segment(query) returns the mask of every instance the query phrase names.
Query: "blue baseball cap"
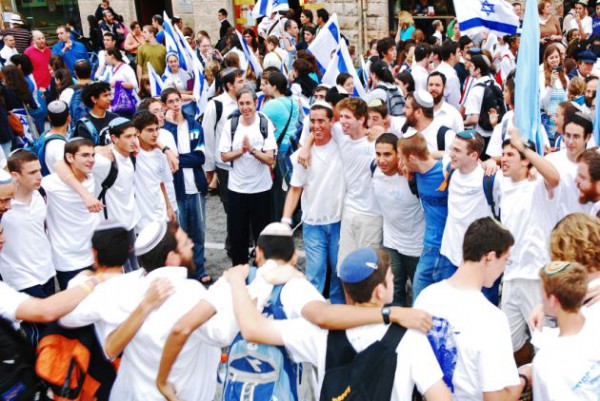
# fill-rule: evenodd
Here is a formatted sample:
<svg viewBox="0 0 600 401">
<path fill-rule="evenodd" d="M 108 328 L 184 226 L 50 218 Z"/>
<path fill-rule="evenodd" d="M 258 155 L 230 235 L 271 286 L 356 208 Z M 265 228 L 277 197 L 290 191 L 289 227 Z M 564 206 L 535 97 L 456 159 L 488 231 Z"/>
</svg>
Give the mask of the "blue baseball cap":
<svg viewBox="0 0 600 401">
<path fill-rule="evenodd" d="M 357 283 L 366 279 L 378 269 L 378 259 L 377 252 L 372 248 L 360 248 L 348 254 L 340 265 L 337 274 L 341 281 L 347 283 Z"/>
</svg>

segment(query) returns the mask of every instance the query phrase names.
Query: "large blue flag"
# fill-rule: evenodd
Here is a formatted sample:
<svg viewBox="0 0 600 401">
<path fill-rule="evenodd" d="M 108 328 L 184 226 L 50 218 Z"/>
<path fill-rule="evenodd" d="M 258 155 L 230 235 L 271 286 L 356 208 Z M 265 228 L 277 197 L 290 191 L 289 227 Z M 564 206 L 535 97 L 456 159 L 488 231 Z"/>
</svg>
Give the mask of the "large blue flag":
<svg viewBox="0 0 600 401">
<path fill-rule="evenodd" d="M 512 5 L 508 2 L 504 0 L 454 0 L 454 6 L 461 34 L 471 36 L 487 31 L 502 36 L 508 34 L 516 34 L 520 24 L 518 16 L 514 12 Z M 533 8 L 537 11 L 537 3 Z"/>
<path fill-rule="evenodd" d="M 272 12 L 279 11 L 288 11 L 289 7 L 288 0 L 257 0 L 257 1 L 252 10 L 252 14 L 254 18 L 258 18 L 262 16 L 268 16 L 272 14 Z"/>
<path fill-rule="evenodd" d="M 535 143 L 538 154 L 543 155 L 543 142 L 541 130 L 539 71 L 539 59 L 540 33 L 539 18 L 537 8 L 537 0 L 527 0 L 516 69 L 515 94 L 515 124 L 524 139 L 528 139 Z"/>
<path fill-rule="evenodd" d="M 340 44 L 341 37 L 340 33 L 340 29 L 338 24 L 337 15 L 333 14 L 325 25 L 320 30 L 316 37 L 310 45 L 307 50 L 315 56 L 321 73 L 324 73 L 333 55 L 337 50 Z"/>
<path fill-rule="evenodd" d="M 164 21 L 163 25 L 165 36 L 165 46 L 168 53 L 174 53 L 178 56 L 180 68 L 186 71 L 190 72 L 191 66 L 187 66 L 187 61 L 184 53 L 178 40 L 174 29 L 170 19 L 164 11 L 163 16 Z"/>
<path fill-rule="evenodd" d="M 345 42 L 342 40 L 338 49 L 331 59 L 327 67 L 325 74 L 323 75 L 322 82 L 331 86 L 335 86 L 337 77 L 341 73 L 347 73 L 352 76 L 354 84 L 354 93 L 350 94 L 355 97 L 359 97 L 365 99 L 367 94 L 359 78 L 351 58 Z"/>
<path fill-rule="evenodd" d="M 595 143 L 596 145 L 600 145 L 600 87 L 597 87 L 596 94 L 596 99 L 595 114 L 594 123 L 593 138 L 595 139 Z"/>
</svg>

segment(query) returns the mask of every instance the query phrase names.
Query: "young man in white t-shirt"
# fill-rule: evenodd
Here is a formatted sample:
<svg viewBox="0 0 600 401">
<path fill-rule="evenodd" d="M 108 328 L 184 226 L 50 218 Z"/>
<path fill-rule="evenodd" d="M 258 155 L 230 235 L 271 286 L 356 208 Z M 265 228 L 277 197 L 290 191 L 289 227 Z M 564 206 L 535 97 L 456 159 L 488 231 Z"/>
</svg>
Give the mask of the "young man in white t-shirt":
<svg viewBox="0 0 600 401">
<path fill-rule="evenodd" d="M 586 294 L 588 278 L 584 267 L 575 262 L 556 261 L 546 265 L 540 272 L 544 313 L 556 319 L 559 331 L 559 337 L 549 339 L 542 344 L 533 362 L 532 372 L 533 399 L 540 401 L 577 400 L 586 401 L 595 401 L 600 393 L 600 347 L 596 344 L 600 333 L 600 325 L 598 320 L 582 314 L 581 309 Z"/>
<path fill-rule="evenodd" d="M 91 236 L 94 229 L 100 221 L 100 216 L 96 213 L 90 213 L 84 202 L 76 191 L 68 184 L 69 180 L 78 180 L 88 192 L 93 193 L 95 188 L 95 180 L 92 174 L 95 157 L 94 143 L 89 140 L 77 137 L 66 143 L 64 160 L 71 172 L 63 180 L 55 173 L 43 178 L 41 186 L 45 189 L 47 197 L 47 227 L 52 249 L 52 258 L 57 271 L 57 278 L 61 289 L 65 289 L 69 280 L 82 271 L 91 269 L 93 258 L 91 247 Z"/>
<path fill-rule="evenodd" d="M 328 338 L 331 333 L 314 325 L 303 319 L 274 320 L 263 317 L 253 304 L 245 286 L 245 280 L 248 273 L 247 267 L 239 266 L 226 272 L 225 276 L 231 285 L 232 291 L 234 312 L 242 333 L 246 341 L 285 346 L 292 359 L 297 363 L 304 362 L 312 364 L 317 370 L 317 392 L 322 387 L 327 370 Z M 443 380 L 443 375 L 426 336 L 410 329 L 402 339 L 396 349 L 398 361 L 393 381 L 390 385 L 390 400 L 410 400 L 415 386 L 429 400 L 449 400 L 453 398 Z M 384 308 L 393 300 L 393 274 L 390 268 L 389 257 L 384 250 L 369 248 L 361 248 L 349 253 L 341 264 L 338 272 L 349 301 L 359 308 L 375 306 Z M 346 330 L 345 335 L 351 347 L 357 352 L 361 352 L 384 336 L 388 330 L 389 325 L 373 324 Z M 346 389 L 351 393 L 353 389 Z"/>
<path fill-rule="evenodd" d="M 43 160 L 40 160 L 42 171 L 42 175 L 47 175 L 54 172 L 56 163 L 64 159 L 64 149 L 69 126 L 71 121 L 68 104 L 60 100 L 49 102 L 47 109 L 48 109 L 48 117 L 50 124 L 50 130 L 44 134 L 45 138 L 45 146 L 43 150 Z"/>
<path fill-rule="evenodd" d="M 566 121 L 564 131 L 563 140 L 567 149 L 548 154 L 546 158 L 556 167 L 560 174 L 560 183 L 556 222 L 569 214 L 578 212 L 589 213 L 592 207 L 592 203 L 580 204 L 579 192 L 576 186 L 577 164 L 577 157 L 584 152 L 593 132 L 593 124 L 589 116 L 579 112 L 571 116 L 570 120 Z"/>
<path fill-rule="evenodd" d="M 585 204 L 589 202 L 593 203 L 592 209 L 590 211 L 590 215 L 600 218 L 600 148 L 594 147 L 583 152 L 577 159 L 577 166 L 576 185 L 579 190 L 579 201 L 581 204 Z"/>
<path fill-rule="evenodd" d="M 415 301 L 415 307 L 422 308 L 439 318 L 439 325 L 434 325 L 436 351 L 445 350 L 445 354 L 450 356 L 451 363 L 445 367 L 444 372 L 452 381 L 455 400 L 518 400 L 526 381 L 520 379 L 513 356 L 509 327 L 505 314 L 487 300 L 481 292 L 482 287 L 491 287 L 504 270 L 514 239 L 510 232 L 491 217 L 486 217 L 474 221 L 466 231 L 462 245 L 463 261 L 454 275 L 449 278 L 424 289 Z"/>
<path fill-rule="evenodd" d="M 373 166 L 373 189 L 383 216 L 383 246 L 390 256 L 391 262 L 391 268 L 394 275 L 394 304 L 405 306 L 410 306 L 412 302 L 407 296 L 406 286 L 409 278 L 413 284 L 416 267 L 419 262 L 419 257 L 423 249 L 423 244 L 425 225 L 425 216 L 419 199 L 416 193 L 416 182 L 413 190 L 409 181 L 399 170 L 399 158 L 397 148 L 398 139 L 394 134 L 386 133 L 377 138 L 375 148 L 377 166 Z"/>
<path fill-rule="evenodd" d="M 551 211 L 556 210 L 556 188 L 559 184 L 560 174 L 551 163 L 535 152 L 535 145 L 529 141 L 525 142 L 521 139 L 517 129 L 512 126 L 509 130 L 509 137 L 503 143 L 502 169 L 503 177 L 497 177 L 499 184 L 501 219 L 515 239 L 515 244 L 511 251 L 504 274 L 501 308 L 508 317 L 517 364 L 521 365 L 530 361 L 533 353 L 528 343 L 529 333 L 527 320 L 534 307 L 541 302 L 540 295 L 539 268 L 551 260 L 548 250 L 548 243 L 554 220 Z M 539 174 L 533 180 L 528 178 L 531 168 L 535 168 Z"/>
<path fill-rule="evenodd" d="M 234 265 L 248 262 L 248 245 L 249 227 L 251 222 L 254 240 L 257 241 L 261 231 L 269 224 L 271 217 L 271 197 L 272 179 L 270 169 L 274 159 L 277 146 L 274 135 L 274 126 L 267 118 L 256 111 L 257 98 L 255 92 L 248 88 L 244 88 L 237 92 L 237 101 L 240 112 L 240 116 L 228 120 L 223 127 L 223 133 L 220 139 L 219 150 L 224 163 L 231 163 L 228 182 L 228 201 L 227 230 L 231 245 L 230 255 Z M 235 121 L 239 124 L 231 136 L 231 125 Z M 266 119 L 266 132 L 261 131 L 261 126 L 265 124 Z"/>
<path fill-rule="evenodd" d="M 298 151 L 292 156 L 293 172 L 281 222 L 291 226 L 294 212 L 301 198 L 302 203 L 303 237 L 306 253 L 306 278 L 323 294 L 328 272 L 330 273 L 329 297 L 332 303 L 345 303 L 344 295 L 339 279 L 335 273 L 338 261 L 340 230 L 345 187 L 342 162 L 337 144 L 332 139 L 331 133 L 333 116 L 333 109 L 327 102 L 317 101 L 311 107 L 309 116 L 315 143 L 311 150 L 311 165 L 306 169 L 297 162 Z"/>
<path fill-rule="evenodd" d="M 134 117 L 133 123 L 138 131 L 138 136 L 140 148 L 137 156 L 134 183 L 136 204 L 141 217 L 136 226 L 136 231 L 140 232 L 144 227 L 154 221 L 176 221 L 176 217 L 166 192 L 165 183 L 174 180 L 164 152 L 157 148 L 159 127 L 157 117 L 148 111 L 141 111 Z"/>
</svg>

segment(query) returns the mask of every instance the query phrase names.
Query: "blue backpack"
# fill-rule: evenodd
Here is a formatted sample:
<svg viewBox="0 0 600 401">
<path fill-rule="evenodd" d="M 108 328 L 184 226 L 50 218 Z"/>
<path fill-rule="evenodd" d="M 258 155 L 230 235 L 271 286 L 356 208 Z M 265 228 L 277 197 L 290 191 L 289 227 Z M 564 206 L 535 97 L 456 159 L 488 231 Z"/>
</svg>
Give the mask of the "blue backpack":
<svg viewBox="0 0 600 401">
<path fill-rule="evenodd" d="M 250 343 L 244 340 L 239 332 L 230 347 L 227 361 L 222 400 L 267 401 L 271 400 L 284 401 L 298 401 L 298 396 L 297 386 L 300 369 L 299 365 L 292 361 L 284 347 Z M 282 306 L 280 297 L 283 284 L 274 287 L 270 297 L 263 310 L 263 315 L 279 320 L 287 318 Z M 251 267 L 247 282 L 251 282 L 256 275 L 257 267 Z"/>
<path fill-rule="evenodd" d="M 70 130 L 74 137 L 74 131 L 79 120 L 91 110 L 83 103 L 81 93 L 82 95 L 82 87 L 75 85 L 71 87 L 74 91 L 69 105 L 69 112 L 71 117 Z"/>
<path fill-rule="evenodd" d="M 66 138 L 59 134 L 52 134 L 48 135 L 50 132 L 46 131 L 37 139 L 25 146 L 25 149 L 30 151 L 35 154 L 38 158 L 41 165 L 41 170 L 42 176 L 46 176 L 50 174 L 48 167 L 45 160 L 45 153 L 46 147 L 49 142 L 53 140 L 61 140 L 66 142 Z"/>
</svg>

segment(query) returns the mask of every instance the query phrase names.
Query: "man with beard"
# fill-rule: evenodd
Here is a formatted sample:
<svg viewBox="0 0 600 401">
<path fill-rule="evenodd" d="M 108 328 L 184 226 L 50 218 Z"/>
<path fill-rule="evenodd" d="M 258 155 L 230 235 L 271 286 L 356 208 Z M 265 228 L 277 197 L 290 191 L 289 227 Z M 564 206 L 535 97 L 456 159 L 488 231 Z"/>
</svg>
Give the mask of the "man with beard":
<svg viewBox="0 0 600 401">
<path fill-rule="evenodd" d="M 445 150 L 449 148 L 455 136 L 455 132 L 446 126 L 442 126 L 441 122 L 434 117 L 434 100 L 431 94 L 426 91 L 420 90 L 408 94 L 406 98 L 405 111 L 406 122 L 402 130 L 403 135 L 408 133 L 413 130 L 421 133 L 426 138 L 429 150 L 434 158 L 438 158 L 443 156 Z"/>
<path fill-rule="evenodd" d="M 123 354 L 117 378 L 112 388 L 110 400 L 163 400 L 155 384 L 155 380 L 164 343 L 170 330 L 183 314 L 205 297 L 206 291 L 198 281 L 187 279 L 188 270 L 193 268 L 193 244 L 184 231 L 175 224 L 160 221 L 149 224 L 140 232 L 135 245 L 136 254 L 143 268 L 117 277 L 112 284 L 96 288 L 95 292 L 83 302 L 72 312 L 60 321 L 62 326 L 79 327 L 94 323 L 98 337 L 107 356 L 111 359 Z M 185 399 L 206 400 L 206 394 L 214 395 L 214 375 L 219 359 L 219 349 L 200 344 L 191 351 L 182 354 L 180 358 L 186 368 L 173 373 L 171 379 L 178 384 L 178 388 L 186 389 Z"/>
<path fill-rule="evenodd" d="M 589 213 L 593 216 L 600 217 L 600 148 L 594 147 L 583 152 L 577 159 L 577 174 L 575 178 L 575 183 L 579 191 L 579 201 L 581 204 L 585 204 L 589 202 L 595 202 Z"/>
<path fill-rule="evenodd" d="M 462 132 L 464 129 L 464 123 L 459 111 L 444 100 L 444 94 L 446 83 L 446 77 L 438 71 L 434 71 L 427 77 L 427 89 L 432 96 L 434 101 L 434 118 L 443 126 L 449 127 L 451 129 L 455 132 Z"/>
<path fill-rule="evenodd" d="M 590 114 L 593 106 L 593 102 L 596 97 L 596 93 L 598 84 L 598 78 L 594 75 L 590 75 L 585 78 L 585 85 L 586 83 L 584 94 L 585 107 L 586 107 L 585 111 Z"/>
</svg>

